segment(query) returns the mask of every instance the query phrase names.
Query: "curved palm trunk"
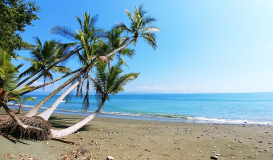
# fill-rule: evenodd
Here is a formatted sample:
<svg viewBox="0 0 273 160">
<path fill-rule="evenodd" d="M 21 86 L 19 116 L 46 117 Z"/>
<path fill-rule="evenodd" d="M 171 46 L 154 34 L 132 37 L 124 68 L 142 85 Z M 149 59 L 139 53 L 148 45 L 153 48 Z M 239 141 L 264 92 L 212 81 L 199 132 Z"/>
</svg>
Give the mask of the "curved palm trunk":
<svg viewBox="0 0 273 160">
<path fill-rule="evenodd" d="M 105 57 L 109 57 L 116 53 L 125 48 L 135 40 L 133 39 L 127 43 L 119 48 L 111 52 L 106 55 L 105 56 Z"/>
<path fill-rule="evenodd" d="M 74 51 L 73 51 L 64 57 L 60 59 L 52 65 L 47 69 L 45 70 L 38 76 L 27 84 L 25 85 L 28 86 L 30 85 L 39 79 L 41 77 L 47 72 L 55 66 L 62 61 L 63 61 L 79 51 L 79 50 L 82 48 L 78 49 Z"/>
<path fill-rule="evenodd" d="M 61 77 L 51 81 L 38 86 L 31 90 L 28 90 L 23 92 L 19 94 L 21 96 L 33 91 L 48 85 L 55 82 L 67 77 L 68 76 L 77 72 L 83 69 L 84 68 L 79 68 L 81 69 L 76 70 L 65 75 Z"/>
<path fill-rule="evenodd" d="M 34 76 L 39 73 L 42 69 L 39 70 L 28 77 L 26 78 L 17 85 L 16 88 L 20 86 L 21 85 Z"/>
<path fill-rule="evenodd" d="M 75 132 L 85 125 L 94 118 L 100 113 L 101 113 L 105 102 L 105 99 L 101 104 L 98 110 L 93 113 L 78 123 L 65 129 L 59 130 L 55 130 L 51 129 L 51 131 L 53 138 L 56 138 L 69 135 Z"/>
<path fill-rule="evenodd" d="M 84 78 L 83 78 L 75 83 L 66 90 L 52 105 L 45 111 L 38 115 L 39 116 L 43 118 L 44 120 L 48 120 L 51 115 L 53 112 L 65 97 L 79 84 L 83 82 L 87 77 L 86 77 Z"/>
<path fill-rule="evenodd" d="M 84 70 L 83 70 L 76 74 L 64 83 L 57 88 L 57 89 L 52 92 L 46 97 L 41 101 L 26 114 L 25 116 L 30 117 L 36 115 L 36 114 L 38 111 L 42 106 L 43 105 L 50 99 L 64 88 L 77 78 L 79 77 L 87 71 L 85 68 Z"/>
</svg>

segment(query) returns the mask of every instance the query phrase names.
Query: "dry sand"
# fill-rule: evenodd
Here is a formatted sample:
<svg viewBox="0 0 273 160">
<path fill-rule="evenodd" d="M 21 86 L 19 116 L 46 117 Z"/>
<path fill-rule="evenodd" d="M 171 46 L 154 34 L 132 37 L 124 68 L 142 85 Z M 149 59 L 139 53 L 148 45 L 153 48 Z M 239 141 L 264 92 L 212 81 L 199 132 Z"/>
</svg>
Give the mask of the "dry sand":
<svg viewBox="0 0 273 160">
<path fill-rule="evenodd" d="M 40 159 L 62 159 L 66 156 L 72 159 L 76 159 L 75 156 L 78 152 L 78 159 L 90 156 L 94 159 L 104 160 L 108 156 L 112 156 L 117 160 L 124 159 L 129 160 L 138 159 L 142 160 L 146 159 L 159 160 L 185 160 L 210 159 L 211 156 L 219 154 L 217 159 L 253 159 L 268 160 L 273 159 L 272 136 L 273 130 L 273 126 L 243 125 L 231 125 L 186 123 L 130 120 L 109 118 L 105 118 L 97 117 L 89 123 L 77 133 L 67 137 L 63 140 L 76 142 L 72 145 L 53 140 L 39 142 L 22 140 L 10 140 L 0 135 L 0 142 L 1 146 L 0 153 L 0 159 L 8 159 L 8 156 L 14 159 L 33 157 Z M 55 129 L 65 128 L 81 120 L 85 116 L 58 115 L 54 114 L 49 121 Z"/>
</svg>

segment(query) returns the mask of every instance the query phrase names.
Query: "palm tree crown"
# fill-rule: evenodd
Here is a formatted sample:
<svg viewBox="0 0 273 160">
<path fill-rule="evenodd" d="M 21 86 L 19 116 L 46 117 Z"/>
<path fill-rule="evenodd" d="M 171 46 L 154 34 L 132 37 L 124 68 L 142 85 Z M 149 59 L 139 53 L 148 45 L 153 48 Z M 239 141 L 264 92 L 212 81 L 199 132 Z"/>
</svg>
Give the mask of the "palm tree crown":
<svg viewBox="0 0 273 160">
<path fill-rule="evenodd" d="M 124 86 L 129 82 L 137 78 L 139 74 L 140 73 L 129 73 L 124 75 L 120 75 L 123 71 L 121 67 L 123 63 L 122 62 L 118 62 L 115 66 L 112 66 L 109 71 L 106 68 L 106 64 L 100 61 L 97 65 L 96 68 L 97 68 L 96 73 L 96 77 L 94 80 L 91 76 L 90 79 L 92 80 L 93 84 L 93 88 L 95 89 L 98 102 L 98 105 L 100 105 L 106 101 L 106 100 L 110 100 L 109 94 L 114 95 L 122 91 L 124 91 Z"/>
<path fill-rule="evenodd" d="M 145 41 L 155 49 L 157 48 L 156 40 L 156 36 L 154 32 L 162 31 L 160 29 L 151 25 L 157 20 L 153 17 L 149 16 L 146 15 L 147 12 L 143 10 L 143 5 L 139 5 L 135 7 L 135 9 L 133 15 L 126 9 L 125 11 L 131 21 L 129 29 L 125 24 L 121 23 L 117 24 L 117 27 L 130 33 L 134 35 L 132 37 L 134 41 L 134 45 L 136 45 L 136 41 L 137 43 L 139 37 L 143 38 Z"/>
<path fill-rule="evenodd" d="M 48 67 L 52 66 L 54 62 L 55 62 L 59 59 L 64 55 L 64 49 L 62 48 L 60 43 L 54 40 L 49 41 L 45 41 L 44 45 L 42 43 L 38 37 L 36 39 L 35 37 L 36 43 L 36 47 L 32 48 L 30 53 L 32 58 L 20 57 L 26 60 L 31 62 L 32 66 L 30 67 L 19 75 L 19 79 L 27 75 L 34 75 L 44 71 L 47 70 Z M 67 67 L 59 65 L 53 67 L 42 75 L 40 75 L 44 77 L 44 83 L 47 78 L 53 80 L 53 76 L 51 72 L 50 71 L 61 73 L 66 73 L 70 71 Z"/>
</svg>

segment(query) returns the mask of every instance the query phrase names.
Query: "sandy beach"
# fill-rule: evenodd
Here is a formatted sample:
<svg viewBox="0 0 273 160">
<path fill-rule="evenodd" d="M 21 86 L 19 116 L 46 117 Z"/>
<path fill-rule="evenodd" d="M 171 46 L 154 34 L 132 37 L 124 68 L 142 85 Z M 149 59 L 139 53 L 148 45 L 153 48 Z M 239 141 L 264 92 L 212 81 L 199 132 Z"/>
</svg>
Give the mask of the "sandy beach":
<svg viewBox="0 0 273 160">
<path fill-rule="evenodd" d="M 45 141 L 13 140 L 0 136 L 0 142 L 1 146 L 0 155 L 1 159 L 27 159 L 34 156 L 37 159 L 77 159 L 87 158 L 104 160 L 107 156 L 111 156 L 117 159 L 124 159 L 128 160 L 141 159 L 184 160 L 191 159 L 209 159 L 215 155 L 220 159 L 259 159 L 264 160 L 273 159 L 272 136 L 273 130 L 273 126 L 263 126 L 243 124 L 239 125 L 217 124 L 182 123 L 174 122 L 145 121 L 137 120 L 131 120 L 97 117 L 76 133 L 64 138 L 65 141 L 71 141 L 75 143 L 74 145 L 68 144 L 54 140 Z M 55 114 L 51 117 L 50 122 L 55 129 L 60 129 L 65 128 L 81 120 L 85 116 Z"/>
</svg>

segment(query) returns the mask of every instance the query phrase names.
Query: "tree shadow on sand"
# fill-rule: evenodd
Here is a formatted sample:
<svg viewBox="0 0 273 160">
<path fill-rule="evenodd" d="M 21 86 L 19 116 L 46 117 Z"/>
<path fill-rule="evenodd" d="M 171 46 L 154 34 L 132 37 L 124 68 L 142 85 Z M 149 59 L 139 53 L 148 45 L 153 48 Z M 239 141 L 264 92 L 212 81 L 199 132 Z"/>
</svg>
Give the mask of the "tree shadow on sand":
<svg viewBox="0 0 273 160">
<path fill-rule="evenodd" d="M 69 127 L 75 124 L 76 123 L 80 122 L 83 119 L 69 117 L 61 118 L 55 116 L 51 116 L 48 121 L 51 125 L 52 128 L 64 129 Z M 93 125 L 87 125 L 83 126 L 80 130 L 79 128 L 79 131 L 87 131 L 91 130 L 92 126 Z"/>
</svg>

